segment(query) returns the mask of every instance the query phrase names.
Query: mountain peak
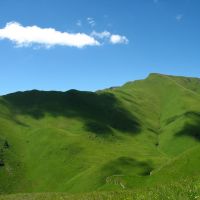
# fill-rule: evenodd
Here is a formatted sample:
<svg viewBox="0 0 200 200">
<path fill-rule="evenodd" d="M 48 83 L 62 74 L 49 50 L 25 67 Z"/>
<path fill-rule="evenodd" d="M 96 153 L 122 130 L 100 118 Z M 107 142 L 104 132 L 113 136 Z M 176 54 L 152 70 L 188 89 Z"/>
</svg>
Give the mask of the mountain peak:
<svg viewBox="0 0 200 200">
<path fill-rule="evenodd" d="M 158 73 L 150 73 L 147 78 L 152 77 L 164 77 L 169 76 L 164 74 Z"/>
</svg>

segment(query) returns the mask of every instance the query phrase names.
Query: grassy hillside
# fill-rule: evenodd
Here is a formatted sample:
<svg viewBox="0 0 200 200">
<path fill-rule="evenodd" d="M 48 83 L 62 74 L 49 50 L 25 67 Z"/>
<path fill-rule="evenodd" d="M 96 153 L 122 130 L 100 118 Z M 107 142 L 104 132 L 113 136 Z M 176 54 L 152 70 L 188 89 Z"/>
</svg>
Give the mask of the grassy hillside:
<svg viewBox="0 0 200 200">
<path fill-rule="evenodd" d="M 179 183 L 175 183 L 170 185 L 160 186 L 155 188 L 138 190 L 121 190 L 109 192 L 95 192 L 79 194 L 56 193 L 44 193 L 24 194 L 4 195 L 0 196 L 0 200 L 61 200 L 59 199 L 66 200 L 148 200 L 170 200 L 185 200 L 192 199 L 190 200 L 200 199 L 200 189 L 190 182 L 189 183 L 185 181 L 185 182 L 181 184 Z"/>
<path fill-rule="evenodd" d="M 186 179 L 192 182 L 190 186 L 195 188 L 199 183 L 200 147 L 200 80 L 195 78 L 177 77 L 158 74 L 150 74 L 146 79 L 127 83 L 121 87 L 94 92 L 83 92 L 72 90 L 65 92 L 57 92 L 53 91 L 45 92 L 35 90 L 10 94 L 0 97 L 0 193 L 4 194 L 8 193 L 49 192 L 63 192 L 74 193 L 98 191 L 97 195 L 105 195 L 100 191 L 112 191 L 124 190 L 123 195 L 127 195 L 126 190 L 139 194 L 141 189 L 149 194 L 162 184 L 161 191 L 174 182 L 183 192 L 182 180 Z"/>
</svg>

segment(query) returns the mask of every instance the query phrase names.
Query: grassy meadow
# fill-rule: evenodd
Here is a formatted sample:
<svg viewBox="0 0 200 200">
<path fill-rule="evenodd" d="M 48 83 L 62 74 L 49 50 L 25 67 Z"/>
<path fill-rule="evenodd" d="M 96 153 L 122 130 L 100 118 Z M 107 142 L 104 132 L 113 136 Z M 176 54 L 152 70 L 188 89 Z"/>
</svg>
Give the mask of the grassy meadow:
<svg viewBox="0 0 200 200">
<path fill-rule="evenodd" d="M 37 90 L 13 93 L 0 97 L 0 199 L 31 200 L 84 199 L 117 199 L 199 199 L 200 191 L 200 103 L 200 79 L 183 77 L 177 77 L 158 74 L 151 74 L 146 79 L 127 83 L 123 86 L 94 92 L 84 92 L 73 90 L 62 92 L 50 91 L 46 92 Z"/>
</svg>

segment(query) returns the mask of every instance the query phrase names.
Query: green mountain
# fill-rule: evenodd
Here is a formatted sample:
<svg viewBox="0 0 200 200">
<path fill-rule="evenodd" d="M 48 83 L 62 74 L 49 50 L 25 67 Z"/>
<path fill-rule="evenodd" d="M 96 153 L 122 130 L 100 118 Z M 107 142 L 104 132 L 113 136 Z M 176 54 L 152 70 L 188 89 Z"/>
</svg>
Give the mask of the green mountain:
<svg viewBox="0 0 200 200">
<path fill-rule="evenodd" d="M 159 74 L 150 74 L 146 79 L 130 82 L 120 87 L 112 88 L 94 92 L 83 92 L 75 90 L 64 92 L 49 91 L 47 92 L 34 90 L 23 92 L 17 92 L 0 97 L 0 193 L 5 194 L 9 193 L 50 192 L 63 192 L 74 193 L 100 191 L 140 189 L 175 183 L 179 184 L 183 180 L 193 181 L 197 186 L 200 173 L 199 169 L 200 161 L 200 79 L 196 78 L 179 77 Z"/>
</svg>

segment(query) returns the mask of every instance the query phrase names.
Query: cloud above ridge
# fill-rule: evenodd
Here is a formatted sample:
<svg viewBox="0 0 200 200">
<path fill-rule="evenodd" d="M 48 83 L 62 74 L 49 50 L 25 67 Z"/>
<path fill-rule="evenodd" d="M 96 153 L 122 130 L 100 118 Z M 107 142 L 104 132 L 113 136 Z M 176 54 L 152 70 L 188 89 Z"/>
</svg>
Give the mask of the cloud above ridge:
<svg viewBox="0 0 200 200">
<path fill-rule="evenodd" d="M 43 45 L 47 47 L 56 46 L 54 45 L 68 46 L 72 46 L 76 47 L 81 48 L 85 46 L 95 46 L 100 45 L 99 42 L 92 37 L 84 33 L 74 33 L 76 34 L 71 33 L 56 31 L 55 29 L 51 28 L 41 28 L 37 26 L 27 26 L 25 27 L 20 24 L 16 22 L 11 22 L 6 24 L 6 26 L 2 29 L 0 29 L 0 39 L 8 39 L 12 41 L 18 45 L 16 46 L 27 46 L 33 44 L 38 44 Z"/>
<path fill-rule="evenodd" d="M 111 34 L 111 33 L 107 31 L 99 32 L 94 31 L 91 33 L 91 37 L 92 36 L 96 38 L 103 39 L 108 39 L 111 44 L 128 44 L 129 40 L 124 36 L 116 34 Z"/>
<path fill-rule="evenodd" d="M 98 46 L 102 45 L 102 40 L 106 39 L 110 41 L 110 43 L 115 44 L 125 44 L 129 41 L 128 40 L 125 36 L 115 35 L 114 35 L 107 31 L 101 32 L 99 33 L 94 31 L 90 34 L 82 33 L 74 33 L 62 32 L 58 31 L 53 28 L 42 28 L 35 25 L 33 26 L 23 26 L 19 23 L 17 22 L 8 22 L 4 28 L 0 29 L 0 40 L 8 39 L 9 40 L 16 44 L 17 47 L 26 47 L 34 45 L 38 45 L 43 46 L 47 48 L 58 45 L 63 46 L 67 46 L 81 48 L 88 46 Z"/>
<path fill-rule="evenodd" d="M 111 43 L 114 44 L 128 44 L 129 41 L 128 40 L 125 36 L 117 35 L 111 35 L 110 40 Z"/>
</svg>

